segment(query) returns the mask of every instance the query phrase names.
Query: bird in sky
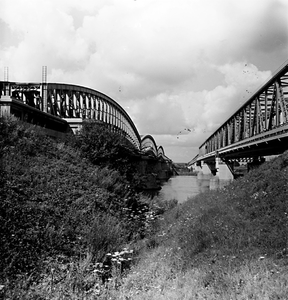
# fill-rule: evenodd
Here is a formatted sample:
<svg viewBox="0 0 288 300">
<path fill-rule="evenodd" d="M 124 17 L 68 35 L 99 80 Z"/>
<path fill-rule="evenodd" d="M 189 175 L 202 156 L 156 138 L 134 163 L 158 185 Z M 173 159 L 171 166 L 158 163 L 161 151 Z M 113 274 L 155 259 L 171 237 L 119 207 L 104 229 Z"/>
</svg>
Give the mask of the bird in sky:
<svg viewBox="0 0 288 300">
<path fill-rule="evenodd" d="M 182 134 L 184 131 L 193 132 L 195 131 L 194 127 L 193 129 L 188 128 L 184 128 L 183 130 L 178 132 L 177 137 L 178 140 L 179 138 L 179 134 Z"/>
</svg>

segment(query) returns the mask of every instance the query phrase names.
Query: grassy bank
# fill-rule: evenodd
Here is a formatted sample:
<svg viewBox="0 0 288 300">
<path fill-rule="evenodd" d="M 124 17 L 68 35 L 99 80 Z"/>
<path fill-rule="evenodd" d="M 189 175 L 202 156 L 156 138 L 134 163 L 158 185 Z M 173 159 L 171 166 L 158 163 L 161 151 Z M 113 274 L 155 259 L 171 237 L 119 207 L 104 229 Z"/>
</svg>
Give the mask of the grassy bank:
<svg viewBox="0 0 288 300">
<path fill-rule="evenodd" d="M 5 229 L 1 236 L 1 274 L 0 291 L 2 298 L 17 299 L 153 299 L 288 299 L 288 152 L 250 172 L 224 189 L 201 194 L 169 210 L 169 204 L 149 202 L 134 191 L 133 185 L 137 186 L 137 182 L 131 182 L 116 166 L 121 163 L 121 158 L 113 168 L 99 165 L 93 158 L 97 159 L 97 152 L 90 158 L 91 148 L 97 149 L 94 133 L 81 136 L 81 143 L 52 141 L 14 122 L 2 124 L 0 145 L 1 151 L 1 228 Z M 107 150 L 99 148 L 105 157 Z"/>
<path fill-rule="evenodd" d="M 138 193 L 140 176 L 134 166 L 137 155 L 125 139 L 96 123 L 88 122 L 77 136 L 68 136 L 66 140 L 54 140 L 41 134 L 37 128 L 26 125 L 13 118 L 0 119 L 0 229 L 0 299 L 46 299 L 64 297 L 66 290 L 54 296 L 54 287 L 67 283 L 78 296 L 99 282 L 104 283 L 112 276 L 114 264 L 121 262 L 121 272 L 131 264 L 133 249 L 129 246 L 136 241 L 144 238 L 149 234 L 151 225 L 154 221 L 154 217 L 165 210 L 165 205 L 156 205 Z M 46 292 L 47 285 L 52 293 Z M 34 289 L 35 284 L 42 287 Z"/>
<path fill-rule="evenodd" d="M 242 299 L 288 299 L 288 169 L 288 151 L 280 157 L 259 167 L 242 178 L 235 181 L 229 186 L 222 190 L 209 192 L 201 194 L 165 214 L 161 229 L 154 238 L 155 248 L 145 252 L 139 264 L 134 267 L 126 278 L 119 292 L 111 292 L 112 299 Z"/>
</svg>

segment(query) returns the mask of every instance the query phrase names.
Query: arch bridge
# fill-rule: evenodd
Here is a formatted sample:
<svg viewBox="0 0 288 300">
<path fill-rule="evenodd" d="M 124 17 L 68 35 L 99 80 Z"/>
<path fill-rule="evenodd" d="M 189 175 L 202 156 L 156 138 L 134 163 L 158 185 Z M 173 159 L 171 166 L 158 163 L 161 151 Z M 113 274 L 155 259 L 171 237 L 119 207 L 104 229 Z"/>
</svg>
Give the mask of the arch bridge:
<svg viewBox="0 0 288 300">
<path fill-rule="evenodd" d="M 100 121 L 117 129 L 139 150 L 141 141 L 140 136 L 133 122 L 125 110 L 113 99 L 102 93 L 92 89 L 76 85 L 60 83 L 28 83 L 6 82 L 1 82 L 1 102 L 2 110 L 5 103 L 11 102 L 10 108 L 12 113 L 24 119 L 30 114 L 24 108 L 23 104 L 29 107 L 30 111 L 34 111 L 32 114 L 35 118 L 37 111 L 40 111 L 54 117 L 62 119 L 66 120 L 72 129 L 76 129 L 80 127 L 83 119 L 91 119 Z"/>
<path fill-rule="evenodd" d="M 150 135 L 144 135 L 146 136 L 141 136 L 141 151 L 146 154 L 155 158 L 159 158 L 160 159 L 169 161 L 170 159 L 166 156 L 164 152 L 164 148 L 161 146 L 157 146 L 155 141 L 153 137 Z"/>
<path fill-rule="evenodd" d="M 151 135 L 147 135 L 141 138 L 135 125 L 128 114 L 115 100 L 100 92 L 86 87 L 62 83 L 47 83 L 44 81 L 41 83 L 22 83 L 16 82 L 0 81 L 0 103 L 1 115 L 14 115 L 22 120 L 44 127 L 52 135 L 59 135 L 59 132 L 65 133 L 68 129 L 75 131 L 81 127 L 82 122 L 86 119 L 95 120 L 105 124 L 115 131 L 124 136 L 140 153 L 143 159 L 154 161 L 154 166 L 156 161 L 162 162 L 169 166 L 173 163 L 169 158 L 165 156 L 163 146 L 157 146 L 155 140 Z"/>
</svg>

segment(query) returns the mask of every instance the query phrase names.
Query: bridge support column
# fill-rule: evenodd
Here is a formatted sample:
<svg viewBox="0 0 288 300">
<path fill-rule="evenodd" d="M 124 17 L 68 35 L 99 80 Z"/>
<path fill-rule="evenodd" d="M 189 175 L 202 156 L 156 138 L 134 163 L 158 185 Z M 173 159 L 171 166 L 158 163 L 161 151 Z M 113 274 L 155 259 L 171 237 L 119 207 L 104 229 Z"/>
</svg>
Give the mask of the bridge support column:
<svg viewBox="0 0 288 300">
<path fill-rule="evenodd" d="M 11 114 L 11 110 L 12 100 L 10 96 L 2 96 L 0 99 L 0 116 L 2 117 L 6 116 L 10 116 Z"/>
<path fill-rule="evenodd" d="M 211 190 L 221 188 L 229 184 L 233 181 L 234 177 L 234 176 L 231 170 L 228 165 L 224 162 L 219 157 L 215 157 L 215 163 L 213 162 L 208 162 L 201 161 L 201 169 L 199 166 L 199 171 L 197 175 L 197 180 L 200 191 L 202 192 L 206 191 L 210 189 Z"/>
<path fill-rule="evenodd" d="M 161 161 L 160 164 L 160 171 L 159 176 L 158 174 L 160 180 L 168 180 L 171 175 L 170 173 L 170 169 L 168 164 L 164 161 Z"/>
<path fill-rule="evenodd" d="M 219 188 L 223 187 L 223 186 L 227 185 L 233 181 L 234 177 L 234 176 L 231 170 L 228 165 L 224 162 L 222 161 L 220 157 L 216 157 L 215 159 L 216 163 L 216 167 L 217 173 L 215 177 L 217 177 L 216 180 L 219 180 Z M 216 186 L 216 181 L 215 184 Z"/>
<path fill-rule="evenodd" d="M 199 165 L 195 164 L 194 163 L 191 167 L 190 165 L 190 168 L 192 171 L 199 172 L 201 171 L 201 167 Z"/>
<path fill-rule="evenodd" d="M 201 161 L 201 170 L 203 174 L 212 174 L 211 170 L 211 166 L 203 161 Z"/>
<path fill-rule="evenodd" d="M 158 160 L 155 158 L 150 158 L 144 155 L 143 155 L 139 161 L 137 163 L 137 168 L 140 173 L 143 177 L 143 179 L 144 179 L 142 188 L 145 190 L 159 190 L 161 187 L 161 182 L 163 181 L 167 181 L 172 174 L 172 165 L 170 168 L 169 166 L 166 162 Z"/>
<path fill-rule="evenodd" d="M 210 188 L 210 180 L 212 176 L 213 176 L 210 168 L 208 164 L 203 161 L 201 161 L 201 168 L 197 175 L 197 180 L 200 191 L 200 192 L 204 192 L 209 190 Z"/>
</svg>

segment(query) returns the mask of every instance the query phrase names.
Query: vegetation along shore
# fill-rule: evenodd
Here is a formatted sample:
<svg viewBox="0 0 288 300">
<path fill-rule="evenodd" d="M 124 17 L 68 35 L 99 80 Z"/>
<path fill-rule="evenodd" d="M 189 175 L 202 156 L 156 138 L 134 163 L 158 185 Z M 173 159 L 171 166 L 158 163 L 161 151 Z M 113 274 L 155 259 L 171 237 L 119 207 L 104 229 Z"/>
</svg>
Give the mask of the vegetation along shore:
<svg viewBox="0 0 288 300">
<path fill-rule="evenodd" d="M 87 123 L 80 133 L 65 140 L 53 140 L 41 134 L 37 128 L 25 125 L 13 118 L 5 119 L 0 120 L 0 225 L 1 231 L 0 256 L 0 299 L 120 299 L 127 300 L 158 299 L 288 299 L 288 152 L 250 172 L 223 189 L 202 193 L 182 204 L 178 204 L 174 201 L 162 203 L 147 198 L 141 194 L 141 176 L 137 171 L 137 153 L 122 140 L 111 132 L 109 138 L 104 128 Z"/>
</svg>

